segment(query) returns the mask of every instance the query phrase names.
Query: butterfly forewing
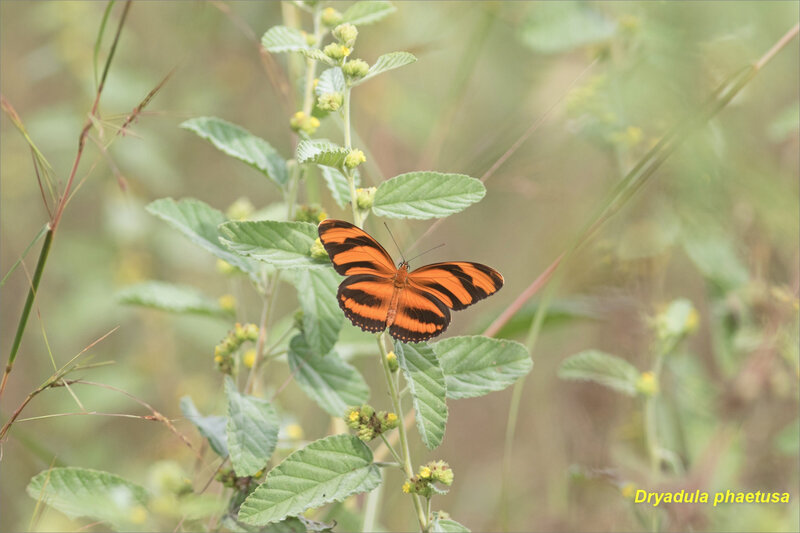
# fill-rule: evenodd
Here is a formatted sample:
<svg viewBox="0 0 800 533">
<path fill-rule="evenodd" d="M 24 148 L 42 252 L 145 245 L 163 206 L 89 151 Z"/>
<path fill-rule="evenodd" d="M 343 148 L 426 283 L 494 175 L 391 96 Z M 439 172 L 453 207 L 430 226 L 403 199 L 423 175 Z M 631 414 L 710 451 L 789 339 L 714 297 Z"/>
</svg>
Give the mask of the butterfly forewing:
<svg viewBox="0 0 800 533">
<path fill-rule="evenodd" d="M 329 255 L 336 271 L 340 274 L 346 276 L 362 274 L 368 274 L 383 277 L 392 277 L 397 270 L 391 258 L 384 248 L 374 239 L 358 227 L 345 221 L 331 219 L 327 219 L 319 224 L 318 232 L 322 243 Z"/>
<path fill-rule="evenodd" d="M 447 262 L 431 264 L 421 267 L 413 271 L 409 275 L 410 285 L 433 295 L 453 310 L 460 310 L 496 292 L 502 287 L 504 280 L 500 273 L 488 266 L 471 262 Z"/>
</svg>

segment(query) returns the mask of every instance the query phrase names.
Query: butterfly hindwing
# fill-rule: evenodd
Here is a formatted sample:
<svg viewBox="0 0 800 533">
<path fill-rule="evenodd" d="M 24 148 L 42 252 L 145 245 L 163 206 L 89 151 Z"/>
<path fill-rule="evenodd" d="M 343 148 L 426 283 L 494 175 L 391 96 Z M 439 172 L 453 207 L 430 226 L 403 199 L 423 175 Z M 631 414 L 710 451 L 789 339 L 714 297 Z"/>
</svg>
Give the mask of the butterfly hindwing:
<svg viewBox="0 0 800 533">
<path fill-rule="evenodd" d="M 349 320 L 355 325 L 366 331 L 375 332 L 383 331 L 386 327 L 387 316 L 389 305 L 394 288 L 392 280 L 367 274 L 358 274 L 349 277 L 340 284 L 337 294 L 339 305 Z"/>
<path fill-rule="evenodd" d="M 449 310 L 445 304 L 435 296 L 427 291 L 408 286 L 403 291 L 398 300 L 397 309 L 393 324 L 389 328 L 390 335 L 404 342 L 420 342 L 431 338 L 443 332 L 449 324 L 451 319 Z"/>
<path fill-rule="evenodd" d="M 448 307 L 454 310 L 460 310 L 496 292 L 502 287 L 504 280 L 500 273 L 488 266 L 471 262 L 447 262 L 431 264 L 421 267 L 409 273 L 409 285 L 430 294 L 435 297 Z"/>
<path fill-rule="evenodd" d="M 367 274 L 384 277 L 390 277 L 394 275 L 397 269 L 388 253 L 378 242 L 365 232 L 356 226 L 345 221 L 331 219 L 327 219 L 319 224 L 318 231 L 322 243 L 331 259 L 335 269 L 339 274 L 347 276 L 362 274 Z"/>
</svg>

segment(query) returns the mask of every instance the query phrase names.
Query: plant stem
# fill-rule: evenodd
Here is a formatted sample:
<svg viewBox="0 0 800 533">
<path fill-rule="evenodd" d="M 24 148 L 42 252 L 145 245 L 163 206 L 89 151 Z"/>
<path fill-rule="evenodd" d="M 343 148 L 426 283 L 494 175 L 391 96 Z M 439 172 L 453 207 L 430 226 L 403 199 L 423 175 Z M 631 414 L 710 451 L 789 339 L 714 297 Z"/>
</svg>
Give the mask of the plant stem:
<svg viewBox="0 0 800 533">
<path fill-rule="evenodd" d="M 402 413 L 402 407 L 387 359 L 387 354 L 384 339 L 385 331 L 377 335 L 377 340 L 386 383 L 388 388 L 392 404 L 392 408 L 395 413 Z M 398 429 L 403 459 L 401 462 L 404 466 L 405 474 L 409 480 L 414 476 L 407 436 L 404 424 L 400 423 Z M 418 517 L 420 527 L 420 531 L 425 532 L 428 526 L 421 503 L 417 494 L 412 494 L 413 501 Z"/>
</svg>

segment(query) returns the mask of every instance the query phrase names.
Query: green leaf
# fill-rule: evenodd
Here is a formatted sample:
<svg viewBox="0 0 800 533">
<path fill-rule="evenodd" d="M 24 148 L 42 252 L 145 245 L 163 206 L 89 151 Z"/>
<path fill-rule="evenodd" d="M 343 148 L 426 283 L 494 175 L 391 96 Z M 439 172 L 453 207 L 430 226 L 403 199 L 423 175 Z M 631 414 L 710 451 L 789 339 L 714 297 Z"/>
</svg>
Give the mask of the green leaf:
<svg viewBox="0 0 800 533">
<path fill-rule="evenodd" d="M 244 162 L 263 173 L 279 186 L 284 187 L 288 181 L 288 174 L 286 162 L 268 142 L 239 126 L 215 117 L 199 117 L 182 122 L 181 127 L 194 132 L 200 137 L 209 141 L 217 148 L 227 154 Z"/>
<path fill-rule="evenodd" d="M 295 52 L 305 50 L 309 48 L 306 38 L 300 30 L 281 25 L 273 27 L 266 31 L 261 40 L 262 46 L 267 50 L 274 53 L 287 52 Z"/>
<path fill-rule="evenodd" d="M 70 517 L 85 517 L 110 524 L 115 530 L 141 530 L 141 525 L 136 527 L 132 520 L 135 513 L 147 504 L 147 494 L 145 489 L 118 476 L 107 472 L 81 468 L 61 467 L 44 471 L 33 477 L 27 487 L 27 492 L 33 499 L 40 500 Z"/>
<path fill-rule="evenodd" d="M 305 337 L 311 350 L 318 354 L 324 355 L 330 351 L 338 339 L 339 333 L 344 323 L 344 316 L 339 307 L 337 299 L 337 291 L 342 278 L 332 269 L 298 270 L 295 274 L 295 285 L 297 289 L 297 295 L 303 314 L 303 329 Z"/>
<path fill-rule="evenodd" d="M 337 168 L 342 168 L 346 157 L 350 153 L 347 149 L 324 139 L 316 139 L 314 140 L 306 140 L 300 141 L 297 147 L 296 155 L 297 161 L 301 164 L 311 162 L 321 165 Z"/>
<path fill-rule="evenodd" d="M 305 337 L 301 334 L 295 336 L 290 342 L 288 356 L 290 368 L 298 384 L 309 397 L 331 416 L 342 417 L 347 407 L 366 403 L 369 397 L 369 388 L 364 379 L 354 367 L 343 361 L 335 351 L 319 353 L 310 348 Z"/>
<path fill-rule="evenodd" d="M 183 396 L 180 401 L 180 408 L 185 418 L 189 420 L 198 430 L 200 434 L 208 439 L 211 449 L 218 455 L 223 458 L 228 456 L 226 428 L 227 418 L 223 416 L 203 416 L 198 410 L 189 396 Z"/>
<path fill-rule="evenodd" d="M 121 303 L 148 307 L 176 313 L 231 317 L 230 311 L 222 308 L 217 300 L 207 296 L 197 289 L 193 287 L 158 281 L 148 281 L 126 287 L 117 292 L 117 298 Z"/>
<path fill-rule="evenodd" d="M 339 66 L 327 69 L 320 74 L 318 83 L 315 88 L 315 92 L 317 96 L 328 93 L 343 93 L 346 89 L 344 74 Z"/>
<path fill-rule="evenodd" d="M 265 467 L 277 444 L 280 421 L 274 407 L 266 400 L 238 393 L 233 379 L 226 375 L 225 382 L 225 388 L 228 404 L 228 419 L 226 430 L 228 446 L 231 462 L 238 477 L 251 476 Z"/>
<path fill-rule="evenodd" d="M 631 364 L 624 359 L 596 350 L 588 350 L 569 357 L 562 362 L 557 375 L 562 379 L 592 381 L 627 395 L 632 396 L 636 395 L 636 384 L 640 375 L 639 371 Z"/>
<path fill-rule="evenodd" d="M 359 26 L 374 23 L 395 12 L 396 8 L 388 1 L 365 0 L 356 2 L 349 7 L 342 15 L 342 23 L 347 22 Z"/>
<path fill-rule="evenodd" d="M 700 272 L 722 290 L 726 291 L 741 287 L 749 281 L 749 273 L 737 254 L 733 241 L 721 229 L 713 230 L 702 230 L 695 225 L 688 225 L 685 229 L 682 236 L 684 250 Z"/>
<path fill-rule="evenodd" d="M 241 254 L 270 264 L 278 268 L 330 268 L 330 261 L 318 262 L 310 258 L 311 247 L 318 236 L 317 227 L 307 222 L 285 222 L 264 220 L 255 221 L 229 222 L 220 226 L 222 234 L 227 237 L 222 239 L 231 249 Z"/>
<path fill-rule="evenodd" d="M 355 81 L 350 85 L 354 86 L 359 85 L 367 80 L 384 72 L 398 68 L 417 61 L 417 59 L 413 54 L 406 52 L 392 52 L 380 56 L 373 65 L 371 65 L 366 75 L 359 80 Z"/>
<path fill-rule="evenodd" d="M 447 395 L 445 377 L 433 350 L 429 345 L 421 343 L 407 344 L 395 341 L 394 346 L 399 365 L 402 370 L 408 386 L 414 408 L 417 427 L 423 442 L 429 449 L 434 449 L 440 445 L 444 435 L 448 412 L 445 400 Z"/>
<path fill-rule="evenodd" d="M 372 210 L 376 215 L 392 218 L 428 219 L 445 217 L 461 211 L 470 205 L 479 201 L 484 197 L 486 191 L 484 185 L 478 180 L 462 174 L 449 174 L 427 171 L 402 174 L 381 183 L 377 189 Z"/>
<path fill-rule="evenodd" d="M 445 519 L 437 518 L 432 521 L 430 532 L 433 533 L 470 533 L 470 530 L 456 521 L 451 519 Z"/>
<path fill-rule="evenodd" d="M 445 339 L 432 345 L 437 356 L 445 377 L 448 398 L 457 399 L 477 397 L 506 388 L 530 371 L 533 363 L 524 345 L 514 341 L 500 340 L 482 336 L 463 336 Z"/>
<path fill-rule="evenodd" d="M 327 56 L 324 52 L 318 49 L 314 48 L 307 48 L 299 51 L 306 57 L 321 62 L 330 66 L 336 66 L 337 62 L 331 58 Z"/>
<path fill-rule="evenodd" d="M 291 454 L 268 474 L 266 480 L 250 494 L 240 508 L 239 520 L 250 525 L 262 525 L 281 520 L 287 516 L 300 514 L 307 509 L 319 507 L 326 503 L 340 501 L 353 494 L 370 491 L 377 487 L 381 481 L 380 469 L 374 464 L 371 450 L 359 439 L 350 435 L 335 435 L 318 440 Z"/>
<path fill-rule="evenodd" d="M 616 23 L 586 4 L 572 1 L 562 1 L 560 2 L 543 2 L 535 4 L 527 21 L 523 24 L 521 32 L 521 39 L 528 47 L 537 52 L 546 54 L 564 52 L 583 46 L 589 45 L 608 40 L 613 36 L 616 30 Z"/>
<path fill-rule="evenodd" d="M 250 274 L 254 279 L 258 281 L 260 269 L 257 264 L 232 252 L 220 243 L 218 226 L 228 220 L 224 214 L 201 201 L 194 199 L 184 199 L 177 202 L 171 198 L 164 198 L 153 201 L 145 209 L 152 214 L 164 220 L 182 233 L 192 242 L 207 250 L 217 257 Z"/>
<path fill-rule="evenodd" d="M 335 202 L 342 208 L 346 207 L 351 202 L 349 184 L 347 178 L 341 171 L 332 167 L 323 166 L 319 166 L 323 178 Z M 354 176 L 355 187 L 360 187 L 360 173 L 356 170 Z"/>
</svg>

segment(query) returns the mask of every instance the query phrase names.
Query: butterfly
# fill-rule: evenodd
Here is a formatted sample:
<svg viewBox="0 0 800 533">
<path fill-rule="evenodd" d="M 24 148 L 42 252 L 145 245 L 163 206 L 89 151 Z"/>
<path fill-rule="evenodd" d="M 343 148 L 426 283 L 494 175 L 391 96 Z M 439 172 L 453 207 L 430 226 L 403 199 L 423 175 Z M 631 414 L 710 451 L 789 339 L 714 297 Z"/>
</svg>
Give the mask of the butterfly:
<svg viewBox="0 0 800 533">
<path fill-rule="evenodd" d="M 332 262 L 336 272 L 347 277 L 338 287 L 337 298 L 340 307 L 351 322 L 365 331 L 380 332 L 388 328 L 391 336 L 403 342 L 421 342 L 443 333 L 451 321 L 450 310 L 461 310 L 496 292 L 502 287 L 504 280 L 499 272 L 482 264 L 470 262 L 445 262 L 426 265 L 409 272 L 409 263 L 403 259 L 395 268 L 392 258 L 376 240 L 357 226 L 343 220 L 327 219 L 319 224 L 318 231 L 320 239 Z"/>
</svg>

